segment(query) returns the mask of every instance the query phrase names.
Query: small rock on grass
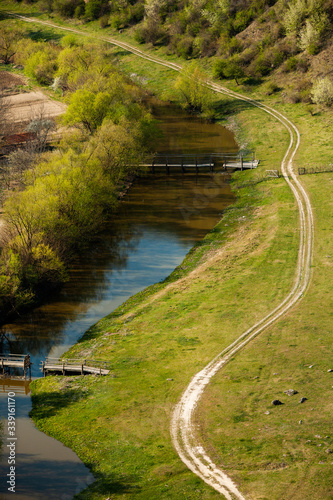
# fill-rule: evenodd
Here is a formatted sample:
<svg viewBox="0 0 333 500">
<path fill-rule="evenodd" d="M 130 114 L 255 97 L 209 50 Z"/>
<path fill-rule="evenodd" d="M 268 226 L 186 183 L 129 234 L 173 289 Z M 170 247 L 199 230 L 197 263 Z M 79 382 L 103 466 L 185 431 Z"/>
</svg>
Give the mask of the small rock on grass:
<svg viewBox="0 0 333 500">
<path fill-rule="evenodd" d="M 282 405 L 283 404 L 280 400 L 276 399 L 277 400 L 273 400 L 272 403 L 273 405 L 277 406 L 278 405 Z"/>
<path fill-rule="evenodd" d="M 288 395 L 289 396 L 290 396 L 294 395 L 298 393 L 299 392 L 293 389 L 289 389 L 283 392 Z"/>
<path fill-rule="evenodd" d="M 306 397 L 302 397 L 300 400 L 300 403 L 303 403 L 308 400 L 307 399 Z"/>
</svg>

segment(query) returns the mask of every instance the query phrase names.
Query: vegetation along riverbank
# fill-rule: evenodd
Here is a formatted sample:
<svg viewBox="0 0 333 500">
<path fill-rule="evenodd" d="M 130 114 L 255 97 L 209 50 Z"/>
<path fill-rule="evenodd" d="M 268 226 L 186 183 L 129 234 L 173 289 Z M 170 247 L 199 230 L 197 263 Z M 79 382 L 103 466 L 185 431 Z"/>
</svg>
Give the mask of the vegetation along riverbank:
<svg viewBox="0 0 333 500">
<path fill-rule="evenodd" d="M 191 378 L 217 354 L 281 302 L 293 286 L 299 242 L 299 223 L 296 203 L 284 179 L 264 179 L 265 170 L 279 167 L 290 139 L 281 123 L 251 104 L 226 97 L 212 96 L 214 111 L 240 133 L 241 140 L 254 147 L 262 163 L 258 171 L 235 174 L 233 181 L 238 197 L 237 204 L 226 211 L 222 220 L 206 238 L 190 252 L 180 267 L 164 282 L 151 287 L 132 298 L 89 330 L 69 352 L 68 357 L 88 356 L 112 361 L 112 376 L 101 379 L 90 377 L 51 377 L 33 384 L 33 417 L 39 428 L 71 446 L 96 475 L 96 481 L 78 498 L 217 498 L 221 496 L 191 473 L 180 460 L 171 444 L 169 428 L 173 409 Z M 332 497 L 331 470 L 333 440 L 330 431 L 332 378 L 331 373 L 332 318 L 330 284 L 332 280 L 331 250 L 333 173 L 328 173 L 304 175 L 302 181 L 311 198 L 315 220 L 315 233 L 311 282 L 302 301 L 230 361 L 207 388 L 196 412 L 197 429 L 202 442 L 215 462 L 231 476 L 247 499 L 326 499 Z M 295 54 L 295 72 L 281 72 L 278 65 L 254 83 L 230 75 L 227 85 L 244 93 L 274 107 L 292 120 L 301 132 L 301 146 L 294 161 L 294 167 L 329 167 L 331 159 L 332 111 L 318 103 L 288 98 L 292 76 L 299 81 L 299 61 L 304 57 L 311 65 L 322 52 L 318 44 L 314 55 L 300 45 Z M 169 95 L 177 76 L 171 69 L 156 66 L 115 48 L 120 67 L 160 95 Z M 147 53 L 161 55 L 174 62 L 177 54 L 166 54 L 166 47 L 147 47 Z M 302 13 L 300 27 L 314 23 L 313 12 Z M 97 22 L 81 25 L 85 32 L 100 33 Z M 208 75 L 214 59 L 203 59 L 198 64 Z M 265 17 L 274 19 L 274 6 L 267 6 Z M 129 42 L 131 33 L 116 36 Z M 284 393 L 288 388 L 297 391 L 292 397 Z M 276 78 L 286 87 L 280 91 Z M 238 39 L 231 35 L 230 43 L 236 44 Z M 283 405 L 271 405 L 278 398 Z M 261 56 L 268 55 L 262 44 Z"/>
<path fill-rule="evenodd" d="M 0 307 L 2 322 L 7 315 L 33 303 L 39 296 L 66 279 L 66 267 L 74 252 L 92 238 L 110 218 L 126 182 L 145 169 L 138 165 L 143 164 L 155 133 L 154 122 L 142 101 L 145 94 L 112 64 L 112 59 L 106 48 L 97 43 L 90 42 L 83 46 L 69 36 L 62 39 L 62 44 L 35 40 L 26 30 L 15 25 L 15 20 L 5 37 L 15 34 L 11 49 L 15 54 L 15 66 L 24 66 L 24 74 L 30 78 L 31 86 L 53 84 L 46 97 L 40 92 L 27 92 L 29 85 L 22 85 L 23 91 L 17 86 L 13 89 L 20 98 L 19 118 L 15 119 L 13 107 L 14 97 L 8 96 L 9 88 L 4 86 L 2 130 L 3 136 L 2 147 L 1 182 L 3 205 L 1 236 L 1 302 Z M 48 135 L 54 134 L 56 123 L 48 108 L 50 98 L 60 98 L 63 93 L 66 105 L 62 105 L 57 136 L 62 138 L 53 149 L 48 148 Z M 26 140 L 18 147 L 12 147 L 13 140 L 18 137 Z M 32 104 L 37 98 L 43 101 L 35 106 L 31 117 L 30 95 Z M 26 103 L 27 116 L 21 103 Z M 9 71 L 1 73 L 8 78 Z"/>
</svg>

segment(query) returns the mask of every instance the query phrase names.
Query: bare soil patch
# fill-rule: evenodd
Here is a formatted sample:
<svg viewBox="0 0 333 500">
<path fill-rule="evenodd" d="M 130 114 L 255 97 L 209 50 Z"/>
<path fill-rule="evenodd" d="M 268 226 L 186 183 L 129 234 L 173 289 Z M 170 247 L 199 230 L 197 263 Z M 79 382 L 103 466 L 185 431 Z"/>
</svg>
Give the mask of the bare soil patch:
<svg viewBox="0 0 333 500">
<path fill-rule="evenodd" d="M 55 117 L 65 112 L 66 106 L 62 103 L 50 99 L 40 91 L 32 92 L 8 96 L 7 101 L 9 109 L 7 113 L 9 121 L 16 124 L 29 122 L 35 118 L 42 116 L 45 118 L 50 118 Z"/>
<path fill-rule="evenodd" d="M 18 75 L 5 71 L 0 71 L 0 92 L 5 92 L 6 94 L 10 93 L 15 92 L 17 91 L 17 87 L 20 87 L 26 85 L 26 82 L 24 78 Z"/>
</svg>

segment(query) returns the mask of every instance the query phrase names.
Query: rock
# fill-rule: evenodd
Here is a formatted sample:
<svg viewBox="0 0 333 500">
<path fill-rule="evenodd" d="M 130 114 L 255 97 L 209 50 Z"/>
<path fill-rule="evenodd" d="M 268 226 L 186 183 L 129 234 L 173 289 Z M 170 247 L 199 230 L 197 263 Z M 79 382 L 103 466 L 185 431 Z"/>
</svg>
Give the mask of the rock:
<svg viewBox="0 0 333 500">
<path fill-rule="evenodd" d="M 310 365 L 309 368 L 313 368 L 314 365 Z"/>
<path fill-rule="evenodd" d="M 291 396 L 298 393 L 299 392 L 293 389 L 289 389 L 283 392 L 289 396 Z"/>
<path fill-rule="evenodd" d="M 167 378 L 167 381 L 173 381 L 173 378 Z"/>
<path fill-rule="evenodd" d="M 304 422 L 301 420 L 300 419 L 299 424 L 302 424 Z"/>
<path fill-rule="evenodd" d="M 315 435 L 315 438 L 317 438 L 321 439 L 321 435 Z"/>
<path fill-rule="evenodd" d="M 328 369 L 327 372 L 329 373 L 333 372 L 333 369 Z"/>
<path fill-rule="evenodd" d="M 302 397 L 300 400 L 300 403 L 303 403 L 308 400 L 307 399 L 306 397 Z"/>
<path fill-rule="evenodd" d="M 270 411 L 266 411 L 265 414 L 265 415 L 269 415 L 270 413 Z"/>
<path fill-rule="evenodd" d="M 277 406 L 278 405 L 282 405 L 283 404 L 280 400 L 276 399 L 277 400 L 273 400 L 272 403 L 273 405 Z"/>
<path fill-rule="evenodd" d="M 333 450 L 330 448 L 329 448 L 325 450 L 325 453 L 330 454 L 333 452 Z"/>
<path fill-rule="evenodd" d="M 252 380 L 259 379 L 259 376 L 256 376 L 252 378 L 254 379 Z"/>
</svg>

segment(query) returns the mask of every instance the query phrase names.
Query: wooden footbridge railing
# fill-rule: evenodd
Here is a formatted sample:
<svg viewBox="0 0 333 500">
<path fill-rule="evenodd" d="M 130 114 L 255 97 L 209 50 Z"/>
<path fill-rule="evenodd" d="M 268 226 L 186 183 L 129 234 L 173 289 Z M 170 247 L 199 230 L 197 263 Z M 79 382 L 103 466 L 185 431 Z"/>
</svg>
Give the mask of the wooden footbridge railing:
<svg viewBox="0 0 333 500">
<path fill-rule="evenodd" d="M 259 160 L 256 160 L 254 151 L 245 151 L 247 152 L 229 153 L 218 153 L 194 155 L 192 154 L 183 154 L 167 155 L 159 154 L 152 159 L 150 163 L 143 164 L 140 166 L 149 167 L 154 174 L 157 170 L 164 169 L 169 176 L 171 170 L 179 170 L 183 173 L 194 171 L 198 173 L 203 170 L 209 170 L 209 172 L 213 172 L 217 170 L 238 169 L 242 170 L 255 168 L 259 165 Z"/>
<path fill-rule="evenodd" d="M 41 362 L 41 369 L 44 376 L 49 372 L 60 372 L 64 375 L 69 372 L 72 373 L 86 374 L 90 374 L 107 375 L 110 371 L 111 363 L 107 361 L 95 360 L 91 359 L 87 360 L 77 359 L 64 359 L 51 357 L 47 357 L 46 360 Z"/>
</svg>

